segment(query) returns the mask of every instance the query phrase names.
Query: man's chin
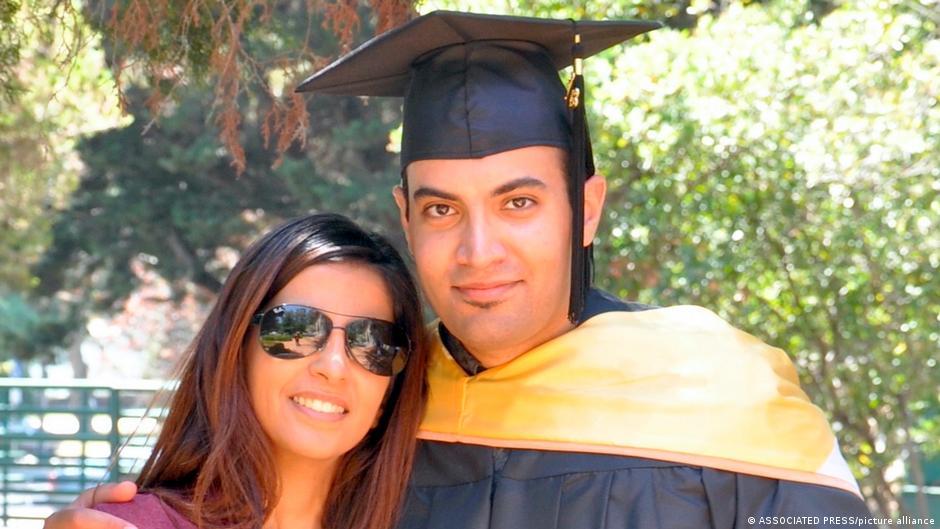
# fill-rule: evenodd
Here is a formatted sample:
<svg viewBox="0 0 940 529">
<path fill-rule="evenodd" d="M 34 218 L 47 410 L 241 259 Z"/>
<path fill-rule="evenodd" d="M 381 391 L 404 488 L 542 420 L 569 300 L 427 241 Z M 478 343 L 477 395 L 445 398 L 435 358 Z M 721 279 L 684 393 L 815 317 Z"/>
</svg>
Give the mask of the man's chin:
<svg viewBox="0 0 940 529">
<path fill-rule="evenodd" d="M 445 325 L 452 335 L 469 347 L 472 345 L 474 349 L 495 347 L 499 348 L 527 333 L 525 320 L 519 317 L 524 314 L 519 311 L 514 311 L 503 303 L 498 303 L 487 309 L 473 307 L 454 318 L 441 318 Z M 449 324 L 447 320 L 453 320 Z"/>
<path fill-rule="evenodd" d="M 521 281 L 515 281 L 498 284 L 484 288 L 462 287 L 452 287 L 451 292 L 457 307 L 464 306 L 479 310 L 489 310 L 504 304 L 509 304 L 524 297 L 521 287 L 525 284 Z"/>
<path fill-rule="evenodd" d="M 504 302 L 504 300 L 490 301 L 477 301 L 467 300 L 463 302 L 469 306 L 477 309 L 484 310 L 489 310 L 494 308 L 498 306 Z"/>
</svg>

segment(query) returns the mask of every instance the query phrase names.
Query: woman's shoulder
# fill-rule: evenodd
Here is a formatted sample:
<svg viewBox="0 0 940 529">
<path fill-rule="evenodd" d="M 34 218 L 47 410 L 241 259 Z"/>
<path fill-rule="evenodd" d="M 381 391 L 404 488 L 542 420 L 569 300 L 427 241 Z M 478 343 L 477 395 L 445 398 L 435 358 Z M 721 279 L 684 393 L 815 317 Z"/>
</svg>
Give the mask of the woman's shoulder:
<svg viewBox="0 0 940 529">
<path fill-rule="evenodd" d="M 149 493 L 138 493 L 131 502 L 119 503 L 104 503 L 94 506 L 95 509 L 115 516 L 132 523 L 139 529 L 195 529 L 195 525 L 165 503 L 156 495 Z"/>
</svg>

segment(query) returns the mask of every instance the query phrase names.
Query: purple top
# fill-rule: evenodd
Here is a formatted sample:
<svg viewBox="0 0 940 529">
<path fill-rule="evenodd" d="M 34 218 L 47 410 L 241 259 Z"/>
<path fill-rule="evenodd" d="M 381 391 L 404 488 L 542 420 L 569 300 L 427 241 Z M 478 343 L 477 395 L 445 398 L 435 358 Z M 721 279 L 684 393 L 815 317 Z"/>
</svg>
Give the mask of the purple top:
<svg viewBox="0 0 940 529">
<path fill-rule="evenodd" d="M 97 505 L 95 509 L 118 517 L 133 524 L 139 529 L 196 529 L 195 525 L 154 495 L 147 493 L 141 493 L 136 495 L 132 501 L 124 503 L 105 503 Z"/>
</svg>

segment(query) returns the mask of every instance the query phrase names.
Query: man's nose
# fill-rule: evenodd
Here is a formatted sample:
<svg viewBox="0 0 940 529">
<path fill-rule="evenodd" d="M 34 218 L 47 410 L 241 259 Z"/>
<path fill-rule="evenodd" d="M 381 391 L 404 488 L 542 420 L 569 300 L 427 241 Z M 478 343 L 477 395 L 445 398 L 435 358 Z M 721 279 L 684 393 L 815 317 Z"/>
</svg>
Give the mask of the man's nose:
<svg viewBox="0 0 940 529">
<path fill-rule="evenodd" d="M 485 268 L 500 261 L 505 258 L 506 254 L 505 246 L 503 245 L 497 223 L 485 214 L 470 215 L 463 227 L 460 244 L 456 258 L 458 264 L 475 268 Z"/>
<path fill-rule="evenodd" d="M 345 342 L 346 338 L 345 329 L 339 328 L 333 328 L 326 342 L 320 350 L 312 355 L 310 360 L 309 367 L 311 374 L 322 377 L 328 380 L 339 380 L 344 379 L 347 375 L 349 367 L 348 360 L 345 349 Z"/>
</svg>

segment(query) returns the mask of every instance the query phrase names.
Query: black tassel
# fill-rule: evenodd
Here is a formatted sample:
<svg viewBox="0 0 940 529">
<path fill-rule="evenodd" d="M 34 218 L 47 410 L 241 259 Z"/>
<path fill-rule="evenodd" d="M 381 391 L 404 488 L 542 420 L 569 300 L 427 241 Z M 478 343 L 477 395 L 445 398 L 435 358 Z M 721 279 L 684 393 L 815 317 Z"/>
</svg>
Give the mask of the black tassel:
<svg viewBox="0 0 940 529">
<path fill-rule="evenodd" d="M 585 305 L 586 296 L 590 287 L 593 264 L 593 247 L 585 248 L 583 243 L 584 187 L 586 179 L 594 174 L 593 158 L 587 130 L 585 107 L 585 92 L 583 74 L 581 70 L 582 53 L 580 39 L 575 26 L 575 40 L 572 52 L 574 63 L 574 70 L 567 96 L 569 109 L 571 110 L 572 142 L 569 160 L 569 195 L 573 214 L 572 233 L 571 286 L 568 317 L 572 323 L 578 324 Z"/>
</svg>

